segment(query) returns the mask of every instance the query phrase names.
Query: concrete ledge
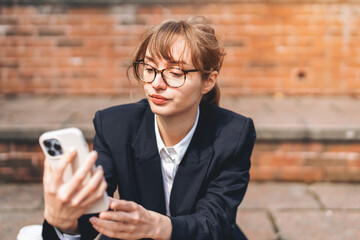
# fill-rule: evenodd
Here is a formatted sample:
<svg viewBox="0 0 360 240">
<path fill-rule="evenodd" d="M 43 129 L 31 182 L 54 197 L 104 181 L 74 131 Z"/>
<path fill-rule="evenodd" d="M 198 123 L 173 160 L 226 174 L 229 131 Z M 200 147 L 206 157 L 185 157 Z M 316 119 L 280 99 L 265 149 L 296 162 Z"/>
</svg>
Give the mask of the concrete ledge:
<svg viewBox="0 0 360 240">
<path fill-rule="evenodd" d="M 42 4 L 63 5 L 77 5 L 81 6 L 98 5 L 107 5 L 130 4 L 165 4 L 172 4 L 195 3 L 213 3 L 211 2 L 220 3 L 263 3 L 300 3 L 302 4 L 307 3 L 332 3 L 330 4 L 339 3 L 344 3 L 344 0 L 319 0 L 315 1 L 307 0 L 271 0 L 269 1 L 263 0 L 205 0 L 1 0 L 0 5 L 38 5 Z M 351 1 L 346 1 L 346 3 L 350 2 L 356 2 L 356 0 Z"/>
<path fill-rule="evenodd" d="M 325 96 L 321 97 L 305 96 L 299 97 L 245 96 L 239 97 L 223 96 L 221 100 L 221 106 L 252 118 L 256 126 L 259 141 L 312 141 L 360 141 L 360 99 L 347 96 Z M 23 95 L 11 97 L 0 95 L 0 141 L 14 140 L 19 141 L 37 141 L 38 137 L 45 131 L 74 126 L 83 130 L 86 137 L 90 142 L 94 135 L 92 120 L 96 111 L 110 106 L 138 101 L 143 96 L 137 96 L 131 99 L 127 96 L 39 96 Z"/>
</svg>

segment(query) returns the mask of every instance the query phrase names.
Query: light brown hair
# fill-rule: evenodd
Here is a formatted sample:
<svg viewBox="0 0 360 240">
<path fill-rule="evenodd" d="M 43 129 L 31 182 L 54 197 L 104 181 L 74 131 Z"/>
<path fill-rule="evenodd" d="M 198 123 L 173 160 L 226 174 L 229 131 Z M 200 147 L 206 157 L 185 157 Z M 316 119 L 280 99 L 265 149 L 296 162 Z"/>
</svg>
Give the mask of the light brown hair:
<svg viewBox="0 0 360 240">
<path fill-rule="evenodd" d="M 192 63 L 201 73 L 202 78 L 205 82 L 213 71 L 220 71 L 225 53 L 222 44 L 218 41 L 214 30 L 206 21 L 204 17 L 194 17 L 186 20 L 172 21 L 166 21 L 158 25 L 152 27 L 148 29 L 142 34 L 140 42 L 133 55 L 132 62 L 135 62 L 144 59 L 147 48 L 152 56 L 160 57 L 166 60 L 172 61 L 171 48 L 174 42 L 180 37 L 184 38 L 188 47 L 190 47 Z M 217 105 L 219 104 L 220 92 L 218 85 L 216 84 L 212 90 L 203 96 L 203 99 Z"/>
</svg>

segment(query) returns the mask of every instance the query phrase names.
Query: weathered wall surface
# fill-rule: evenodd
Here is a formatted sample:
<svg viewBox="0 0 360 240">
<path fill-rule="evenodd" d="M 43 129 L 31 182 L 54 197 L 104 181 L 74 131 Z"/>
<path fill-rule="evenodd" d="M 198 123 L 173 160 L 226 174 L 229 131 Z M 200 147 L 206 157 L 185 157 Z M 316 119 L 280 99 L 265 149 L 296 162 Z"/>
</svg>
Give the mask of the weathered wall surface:
<svg viewBox="0 0 360 240">
<path fill-rule="evenodd" d="M 259 94 L 280 92 L 290 94 L 316 93 L 321 94 L 360 94 L 360 4 L 355 1 L 294 1 L 290 0 L 256 1 L 86 1 L 79 0 L 75 1 L 27 1 L 3 0 L 0 7 L 0 93 L 15 93 L 26 92 L 31 93 L 82 94 L 93 93 L 116 94 L 129 92 L 129 83 L 125 74 L 132 51 L 138 40 L 139 34 L 147 27 L 167 19 L 178 19 L 190 16 L 203 15 L 213 24 L 220 38 L 224 40 L 227 52 L 219 83 L 224 93 L 235 94 Z"/>
</svg>

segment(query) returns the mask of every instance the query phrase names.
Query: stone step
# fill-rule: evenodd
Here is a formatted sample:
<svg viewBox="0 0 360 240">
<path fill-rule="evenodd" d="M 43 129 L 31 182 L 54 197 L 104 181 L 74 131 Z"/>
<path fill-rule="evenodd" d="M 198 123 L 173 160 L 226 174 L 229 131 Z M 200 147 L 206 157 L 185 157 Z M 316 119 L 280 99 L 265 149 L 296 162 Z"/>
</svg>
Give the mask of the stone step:
<svg viewBox="0 0 360 240">
<path fill-rule="evenodd" d="M 323 181 L 360 182 L 360 98 L 348 96 L 268 96 L 223 96 L 221 100 L 221 106 L 249 117 L 253 118 L 257 132 L 257 139 L 252 158 L 251 178 L 255 180 L 271 180 L 308 182 Z M 94 134 L 92 120 L 96 111 L 110 106 L 137 101 L 143 97 L 139 95 L 129 98 L 129 96 L 66 96 L 0 95 L 0 181 L 41 181 L 43 162 L 44 157 L 40 150 L 38 143 L 38 137 L 45 131 L 74 126 L 82 129 L 90 145 Z"/>
</svg>

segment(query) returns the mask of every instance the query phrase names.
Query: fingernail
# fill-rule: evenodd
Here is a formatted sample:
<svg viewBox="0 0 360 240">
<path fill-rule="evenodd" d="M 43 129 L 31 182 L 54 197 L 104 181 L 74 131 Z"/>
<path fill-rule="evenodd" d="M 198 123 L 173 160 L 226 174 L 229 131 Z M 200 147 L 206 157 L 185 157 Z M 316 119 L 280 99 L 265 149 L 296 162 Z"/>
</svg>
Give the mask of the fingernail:
<svg viewBox="0 0 360 240">
<path fill-rule="evenodd" d="M 88 220 L 92 223 L 96 223 L 97 221 L 98 220 L 94 217 L 93 217 Z"/>
<path fill-rule="evenodd" d="M 101 165 L 98 165 L 97 167 L 97 171 L 98 169 L 99 171 L 104 169 L 103 168 Z"/>
</svg>

